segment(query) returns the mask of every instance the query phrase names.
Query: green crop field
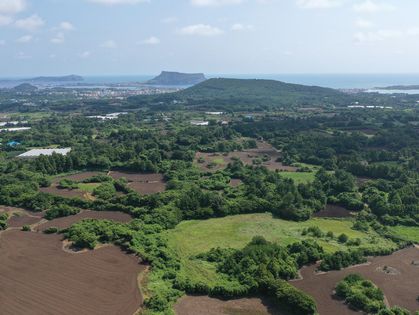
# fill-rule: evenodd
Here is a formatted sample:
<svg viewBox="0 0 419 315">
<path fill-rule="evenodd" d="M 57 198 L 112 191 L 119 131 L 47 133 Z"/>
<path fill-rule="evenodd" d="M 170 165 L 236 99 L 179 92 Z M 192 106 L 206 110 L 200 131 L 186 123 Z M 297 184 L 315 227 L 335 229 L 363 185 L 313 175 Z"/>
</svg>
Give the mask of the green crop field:
<svg viewBox="0 0 419 315">
<path fill-rule="evenodd" d="M 271 241 L 286 245 L 305 239 L 310 239 L 310 236 L 302 236 L 302 229 L 316 225 L 325 233 L 332 231 L 336 237 L 344 232 L 350 239 L 361 238 L 361 247 L 387 248 L 396 246 L 391 241 L 384 239 L 374 232 L 365 233 L 351 229 L 353 223 L 351 219 L 334 219 L 314 218 L 305 222 L 294 222 L 273 218 L 270 213 L 232 216 L 206 220 L 195 220 L 182 222 L 174 229 L 167 232 L 169 245 L 181 258 L 182 270 L 188 278 L 211 285 L 226 280 L 221 278 L 216 274 L 215 265 L 193 258 L 195 255 L 206 252 L 215 247 L 242 249 L 255 235 L 260 235 Z M 326 238 L 316 238 L 317 242 L 328 252 L 347 249 L 347 246 Z"/>
</svg>

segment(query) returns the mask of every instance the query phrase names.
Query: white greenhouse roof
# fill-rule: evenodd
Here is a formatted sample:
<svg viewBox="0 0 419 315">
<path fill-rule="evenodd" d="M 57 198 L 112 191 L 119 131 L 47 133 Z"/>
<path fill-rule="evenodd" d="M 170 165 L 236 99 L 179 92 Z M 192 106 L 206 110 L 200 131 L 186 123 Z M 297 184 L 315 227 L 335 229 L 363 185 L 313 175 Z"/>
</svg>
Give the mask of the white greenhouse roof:
<svg viewBox="0 0 419 315">
<path fill-rule="evenodd" d="M 19 155 L 18 157 L 37 157 L 41 155 L 44 155 L 49 156 L 53 154 L 54 153 L 63 155 L 67 155 L 71 150 L 71 148 L 63 148 L 61 149 L 33 149 L 24 153 Z"/>
</svg>

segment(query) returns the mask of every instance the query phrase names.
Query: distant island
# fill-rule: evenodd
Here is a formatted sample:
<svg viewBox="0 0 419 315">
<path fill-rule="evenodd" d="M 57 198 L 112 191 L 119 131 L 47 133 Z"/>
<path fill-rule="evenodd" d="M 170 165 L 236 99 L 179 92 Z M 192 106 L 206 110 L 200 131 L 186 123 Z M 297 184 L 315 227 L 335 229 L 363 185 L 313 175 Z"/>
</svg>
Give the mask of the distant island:
<svg viewBox="0 0 419 315">
<path fill-rule="evenodd" d="M 32 85 L 28 83 L 23 83 L 19 85 L 18 85 L 13 88 L 14 91 L 19 92 L 32 92 L 37 90 L 38 89 L 37 87 Z"/>
<path fill-rule="evenodd" d="M 197 84 L 202 82 L 206 80 L 205 74 L 201 73 L 183 73 L 175 72 L 163 71 L 160 75 L 146 82 L 147 84 L 152 85 L 176 86 L 188 86 Z"/>
<path fill-rule="evenodd" d="M 64 76 L 42 76 L 29 79 L 21 80 L 27 82 L 42 83 L 61 82 L 77 82 L 84 81 L 84 79 L 82 76 L 74 75 L 68 75 Z"/>
<path fill-rule="evenodd" d="M 419 85 L 393 85 L 395 86 L 380 87 L 376 87 L 375 89 L 382 90 L 419 90 Z"/>
</svg>

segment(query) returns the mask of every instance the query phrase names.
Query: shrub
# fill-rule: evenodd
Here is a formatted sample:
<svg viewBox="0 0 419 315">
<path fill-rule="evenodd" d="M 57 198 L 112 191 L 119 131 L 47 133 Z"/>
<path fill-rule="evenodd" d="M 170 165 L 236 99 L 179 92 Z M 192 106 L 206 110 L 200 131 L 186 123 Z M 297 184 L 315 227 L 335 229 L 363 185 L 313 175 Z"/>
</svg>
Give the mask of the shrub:
<svg viewBox="0 0 419 315">
<path fill-rule="evenodd" d="M 69 189 L 71 190 L 76 189 L 78 188 L 78 184 L 75 182 L 69 179 L 64 179 L 60 180 L 58 185 L 56 186 L 60 189 Z"/>
<path fill-rule="evenodd" d="M 26 232 L 31 231 L 31 227 L 29 225 L 25 225 L 21 227 L 23 228 L 21 230 Z"/>
<path fill-rule="evenodd" d="M 369 314 L 375 314 L 386 308 L 384 302 L 384 296 L 383 292 L 370 281 L 363 279 L 360 275 L 356 274 L 350 274 L 344 278 L 341 282 L 339 282 L 336 288 L 336 295 L 345 300 L 348 305 L 355 309 L 365 312 Z"/>
<path fill-rule="evenodd" d="M 46 229 L 42 232 L 45 234 L 54 234 L 58 232 L 59 230 L 58 228 L 54 227 L 50 227 Z"/>
<path fill-rule="evenodd" d="M 347 242 L 349 238 L 346 234 L 343 233 L 339 235 L 338 238 L 338 242 L 341 243 L 345 243 Z"/>
<path fill-rule="evenodd" d="M 69 215 L 74 215 L 80 212 L 80 209 L 66 205 L 67 204 L 60 204 L 62 205 L 55 206 L 50 209 L 46 211 L 45 216 L 46 219 L 51 220 L 55 218 L 62 217 L 71 216 Z"/>
</svg>

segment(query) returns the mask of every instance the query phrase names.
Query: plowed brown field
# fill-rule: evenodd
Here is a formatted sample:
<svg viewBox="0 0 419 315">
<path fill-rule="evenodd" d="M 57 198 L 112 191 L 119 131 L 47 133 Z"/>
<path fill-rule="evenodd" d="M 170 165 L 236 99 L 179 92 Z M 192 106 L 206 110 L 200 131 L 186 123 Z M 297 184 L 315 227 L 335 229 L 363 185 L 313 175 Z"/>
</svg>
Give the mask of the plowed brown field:
<svg viewBox="0 0 419 315">
<path fill-rule="evenodd" d="M 323 274 L 314 274 L 316 266 L 303 268 L 301 272 L 304 280 L 294 281 L 290 283 L 314 297 L 317 303 L 320 315 L 353 315 L 360 314 L 350 309 L 339 300 L 334 299 L 332 292 L 339 281 L 340 281 L 347 275 L 351 273 L 358 273 L 362 275 L 373 282 L 382 289 L 391 306 L 397 305 L 413 311 L 419 310 L 419 302 L 416 300 L 419 294 L 419 267 L 412 264 L 412 261 L 419 260 L 419 249 L 412 247 L 397 252 L 389 256 L 377 257 L 370 259 L 370 264 L 351 267 L 340 271 L 333 271 Z M 399 273 L 393 275 L 384 273 L 379 269 L 388 266 L 396 269 Z"/>
<path fill-rule="evenodd" d="M 140 307 L 142 300 L 137 283 L 137 274 L 144 269 L 136 257 L 124 254 L 121 250 L 113 246 L 109 246 L 93 251 L 76 254 L 64 252 L 62 248 L 61 236 L 30 232 L 23 232 L 15 230 L 11 230 L 0 233 L 0 313 L 6 315 L 45 315 L 49 314 L 84 315 L 98 314 L 103 315 L 131 315 Z"/>
<path fill-rule="evenodd" d="M 59 229 L 65 229 L 69 227 L 73 224 L 87 218 L 96 219 L 107 220 L 111 220 L 124 223 L 129 221 L 133 218 L 129 215 L 121 212 L 105 211 L 86 211 L 81 212 L 76 215 L 54 219 L 38 226 L 37 229 L 38 231 L 42 231 L 50 227 L 55 227 Z"/>
</svg>

